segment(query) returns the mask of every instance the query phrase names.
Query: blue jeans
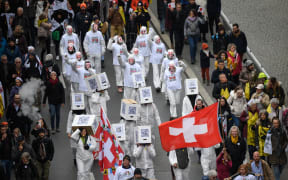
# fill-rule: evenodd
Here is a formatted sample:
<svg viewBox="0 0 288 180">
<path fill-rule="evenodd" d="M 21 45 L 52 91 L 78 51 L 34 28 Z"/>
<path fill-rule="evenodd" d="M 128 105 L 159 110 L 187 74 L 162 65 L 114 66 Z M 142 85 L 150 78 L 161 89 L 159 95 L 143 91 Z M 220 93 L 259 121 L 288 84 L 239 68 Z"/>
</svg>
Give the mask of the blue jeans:
<svg viewBox="0 0 288 180">
<path fill-rule="evenodd" d="M 55 130 L 54 129 L 55 127 L 54 125 L 54 121 L 56 115 L 56 128 L 59 129 L 60 117 L 60 110 L 61 104 L 49 104 L 50 119 L 51 121 L 51 129 Z"/>
<path fill-rule="evenodd" d="M 276 180 L 280 180 L 280 176 L 282 172 L 283 168 L 284 170 L 284 165 L 273 165 L 271 166 L 274 173 L 275 179 Z"/>
<path fill-rule="evenodd" d="M 161 32 L 165 32 L 165 17 L 163 17 L 160 21 L 160 28 Z"/>
<path fill-rule="evenodd" d="M 3 168 L 4 168 L 5 176 L 6 178 L 7 176 L 7 180 L 10 180 L 11 172 L 11 170 L 12 164 L 10 160 L 2 160 L 0 161 Z"/>
<path fill-rule="evenodd" d="M 197 45 L 199 39 L 199 35 L 192 35 L 194 36 L 189 35 L 188 38 L 190 49 L 190 51 L 191 63 L 195 63 L 196 59 Z"/>
</svg>

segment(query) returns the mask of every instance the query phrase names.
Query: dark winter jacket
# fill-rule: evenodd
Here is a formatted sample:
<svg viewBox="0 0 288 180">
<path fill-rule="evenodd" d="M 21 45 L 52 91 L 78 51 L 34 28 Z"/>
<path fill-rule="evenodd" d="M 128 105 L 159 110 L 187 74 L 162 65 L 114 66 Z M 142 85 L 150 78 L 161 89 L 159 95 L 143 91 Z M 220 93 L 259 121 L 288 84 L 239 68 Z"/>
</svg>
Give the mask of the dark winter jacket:
<svg viewBox="0 0 288 180">
<path fill-rule="evenodd" d="M 237 52 L 240 54 L 242 54 L 246 52 L 247 46 L 247 40 L 245 34 L 241 31 L 240 31 L 239 35 L 235 36 L 233 32 L 230 33 L 229 38 L 229 43 L 233 43 L 235 44 L 237 48 Z"/>
<path fill-rule="evenodd" d="M 224 50 L 225 51 L 227 50 L 228 40 L 228 36 L 225 32 L 223 35 L 221 35 L 218 33 L 214 34 L 216 35 L 212 35 L 213 45 L 213 50 L 214 54 L 218 54 L 220 50 Z"/>
<path fill-rule="evenodd" d="M 138 10 L 138 9 L 134 11 L 136 14 L 135 21 L 137 25 L 138 31 L 140 31 L 141 26 L 146 26 L 148 30 L 149 28 L 149 26 L 150 16 L 147 10 L 146 9 Z M 140 13 L 141 11 L 141 15 Z"/>
<path fill-rule="evenodd" d="M 12 25 L 12 29 L 16 29 L 15 28 L 17 25 L 21 25 L 25 33 L 26 34 L 29 30 L 30 29 L 29 24 L 29 19 L 25 16 L 21 15 L 21 16 L 16 15 L 13 21 Z"/>
<path fill-rule="evenodd" d="M 32 161 L 30 160 L 31 161 L 27 164 L 24 164 L 21 160 L 21 162 L 16 168 L 16 180 L 38 180 L 39 178 L 38 172 L 36 167 Z"/>
<path fill-rule="evenodd" d="M 209 54 L 208 57 L 202 49 L 200 52 L 200 67 L 203 68 L 209 68 L 210 66 L 210 58 L 214 58 L 214 57 L 209 50 Z"/>
<path fill-rule="evenodd" d="M 12 144 L 12 138 L 11 134 L 7 133 L 7 137 L 3 140 L 2 139 L 2 134 L 0 134 L 0 160 L 11 160 Z"/>
<path fill-rule="evenodd" d="M 161 20 L 164 18 L 165 18 L 166 10 L 166 6 L 167 6 L 164 2 L 164 0 L 157 0 L 157 9 L 158 19 Z"/>
<path fill-rule="evenodd" d="M 177 12 L 175 9 L 172 13 L 169 9 L 168 11 L 168 15 L 171 20 L 171 26 L 172 30 L 177 31 L 182 31 L 184 34 L 184 24 L 186 17 L 185 18 L 185 13 L 182 9 L 180 12 Z M 178 15 L 177 17 L 177 13 L 179 13 Z"/>
<path fill-rule="evenodd" d="M 44 93 L 43 104 L 47 103 L 46 102 L 47 97 L 48 99 L 48 103 L 51 104 L 64 104 L 65 102 L 65 94 L 64 89 L 62 83 L 58 81 L 54 86 L 49 80 L 46 84 L 45 95 Z"/>
<path fill-rule="evenodd" d="M 7 42 L 5 38 L 4 37 L 0 37 L 0 56 L 1 58 L 2 54 L 4 54 L 7 44 Z M 1 22 L 1 17 L 0 20 Z M 1 25 L 0 27 L 1 29 Z"/>
<path fill-rule="evenodd" d="M 57 73 L 57 77 L 61 76 L 60 75 L 60 70 L 58 65 L 54 63 L 51 65 L 45 65 L 45 63 L 42 70 L 41 79 L 46 83 L 50 78 L 50 74 L 53 70 L 54 71 Z M 51 71 L 49 71 L 49 67 L 52 67 Z"/>
<path fill-rule="evenodd" d="M 14 47 L 7 46 L 5 50 L 4 54 L 6 54 L 8 59 L 8 63 L 13 64 L 16 57 L 21 57 L 21 55 L 20 50 L 18 46 L 14 46 Z"/>
<path fill-rule="evenodd" d="M 232 143 L 231 138 L 232 137 L 228 137 L 225 142 L 225 145 L 227 149 L 227 151 L 230 155 L 232 160 L 232 168 L 230 170 L 230 174 L 233 174 L 237 172 L 238 168 L 243 162 L 245 158 L 246 150 L 246 144 L 245 140 L 240 137 L 238 137 L 238 142 L 235 144 Z"/>
<path fill-rule="evenodd" d="M 219 82 L 219 75 L 223 73 L 225 74 L 229 82 L 230 79 L 231 81 L 231 74 L 230 70 L 225 67 L 224 68 L 222 71 L 218 68 L 213 71 L 211 77 L 212 77 L 211 82 L 215 84 Z"/>
<path fill-rule="evenodd" d="M 38 137 L 37 139 L 33 140 L 32 145 L 32 147 L 36 155 L 36 160 L 40 162 L 52 161 L 54 154 L 54 146 L 52 140 L 49 138 L 44 136 L 43 138 Z M 43 143 L 45 147 L 46 156 L 43 160 L 41 157 L 40 152 L 40 144 Z"/>
<path fill-rule="evenodd" d="M 220 16 L 221 10 L 221 0 L 207 0 L 207 4 L 206 7 L 208 15 L 209 16 Z"/>
<path fill-rule="evenodd" d="M 81 11 L 77 13 L 75 19 L 75 24 L 76 32 L 79 36 L 80 32 L 85 33 L 89 30 L 92 20 L 92 17 L 90 13 L 88 12 L 83 13 L 83 11 L 82 13 Z M 87 22 L 87 23 L 85 22 L 86 20 Z"/>
<path fill-rule="evenodd" d="M 21 161 L 21 157 L 22 153 L 27 152 L 29 153 L 32 159 L 34 159 L 36 157 L 34 151 L 31 146 L 32 145 L 30 145 L 26 143 L 23 144 L 23 150 L 21 151 L 20 152 L 18 146 L 19 146 L 17 142 L 16 144 L 12 149 L 12 159 L 15 163 L 17 167 L 18 163 L 19 165 Z"/>
<path fill-rule="evenodd" d="M 226 90 L 224 89 L 228 88 L 228 91 L 231 92 L 231 90 L 234 90 L 236 86 L 237 85 L 230 81 L 225 82 L 227 83 L 223 83 L 219 82 L 214 85 L 213 92 L 212 91 L 213 96 L 215 99 L 219 99 L 221 96 L 221 89 Z"/>
<path fill-rule="evenodd" d="M 283 86 L 278 86 L 275 91 L 274 93 L 274 90 L 271 88 L 265 88 L 264 90 L 267 95 L 268 93 L 268 95 L 270 99 L 274 98 L 278 98 L 279 100 L 279 106 L 280 106 L 284 105 L 285 101 L 285 93 L 283 88 L 281 87 Z"/>
</svg>

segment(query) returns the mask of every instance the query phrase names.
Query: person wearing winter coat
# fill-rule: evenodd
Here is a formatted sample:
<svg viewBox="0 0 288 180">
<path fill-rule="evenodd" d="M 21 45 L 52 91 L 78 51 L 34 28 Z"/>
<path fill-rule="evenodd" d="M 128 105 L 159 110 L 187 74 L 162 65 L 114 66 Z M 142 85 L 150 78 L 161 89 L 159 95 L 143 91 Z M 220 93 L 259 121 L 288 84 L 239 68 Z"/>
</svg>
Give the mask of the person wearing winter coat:
<svg viewBox="0 0 288 180">
<path fill-rule="evenodd" d="M 97 150 L 98 146 L 95 139 L 90 135 L 87 134 L 87 130 L 84 128 L 80 128 L 82 129 L 77 129 L 71 136 L 72 139 L 76 142 L 77 146 L 76 154 L 77 170 L 77 180 L 93 180 L 94 176 L 91 170 L 94 161 L 93 154 L 92 152 Z"/>
<path fill-rule="evenodd" d="M 217 65 L 216 69 L 212 72 L 211 78 L 212 76 L 211 81 L 214 85 L 215 84 L 219 82 L 219 75 L 221 74 L 225 74 L 227 79 L 229 80 L 227 81 L 231 81 L 231 73 L 229 69 L 225 66 L 225 61 L 221 59 L 219 60 L 217 60 Z"/>
<path fill-rule="evenodd" d="M 276 98 L 272 98 L 270 101 L 270 103 L 267 108 L 268 109 L 266 109 L 269 115 L 268 114 L 268 119 L 269 117 L 270 121 L 275 117 L 277 117 L 280 121 L 282 124 L 283 113 L 283 109 L 280 105 L 279 107 L 279 100 Z"/>
<path fill-rule="evenodd" d="M 274 98 L 278 98 L 279 100 L 279 106 L 283 106 L 285 103 L 285 93 L 283 87 L 281 86 L 281 82 L 278 81 L 275 77 L 271 77 L 268 82 L 264 91 L 266 93 L 267 93 L 270 99 Z"/>
<path fill-rule="evenodd" d="M 260 110 L 265 109 L 267 108 L 270 102 L 269 96 L 264 92 L 264 85 L 262 84 L 258 84 L 256 87 L 256 92 L 252 94 L 251 99 L 254 99 L 255 100 L 257 104 L 257 108 Z"/>
<path fill-rule="evenodd" d="M 186 65 L 182 62 L 179 62 L 179 67 L 176 67 L 176 66 L 172 60 L 169 64 L 169 67 L 165 70 L 164 75 L 164 80 L 166 85 L 166 89 L 170 105 L 170 117 L 171 119 L 175 118 L 174 119 L 178 117 L 177 108 L 177 104 L 181 103 L 180 102 L 180 98 L 182 87 L 182 74 L 185 70 L 186 69 Z"/>
<path fill-rule="evenodd" d="M 242 179 L 249 180 L 256 180 L 256 177 L 253 175 L 248 173 L 248 166 L 244 164 L 240 165 L 240 166 L 238 170 L 238 174 L 240 175 L 235 175 L 237 176 L 233 179 L 236 180 L 244 180 Z"/>
<path fill-rule="evenodd" d="M 245 97 L 244 96 L 243 89 L 239 86 L 235 88 L 236 89 L 229 94 L 231 94 L 227 101 L 230 107 L 232 115 L 232 117 L 234 120 L 235 125 L 239 126 L 240 121 L 239 119 L 243 111 L 245 111 L 247 108 L 247 102 Z M 241 131 L 243 130 L 242 128 L 243 126 L 240 127 Z"/>
<path fill-rule="evenodd" d="M 230 173 L 230 169 L 232 168 L 232 162 L 231 158 L 226 149 L 227 148 L 223 148 L 221 153 L 218 156 L 216 160 L 218 179 L 220 180 L 224 180 L 224 179 L 229 177 Z"/>
<path fill-rule="evenodd" d="M 193 148 L 183 148 L 179 149 L 173 150 L 169 152 L 169 160 L 170 164 L 173 168 L 173 169 L 175 176 L 175 180 L 187 180 L 191 178 L 189 178 L 189 174 L 191 167 L 191 160 L 192 160 L 191 156 L 194 152 Z"/>
<path fill-rule="evenodd" d="M 148 179 L 142 176 L 142 173 L 140 168 L 136 168 L 134 171 L 134 176 L 126 180 L 148 180 Z"/>
<path fill-rule="evenodd" d="M 146 78 L 149 72 L 149 61 L 151 54 L 151 45 L 150 34 L 147 34 L 147 30 L 146 26 L 142 26 L 140 29 L 140 33 L 137 37 L 135 42 L 134 47 L 138 48 L 141 55 L 144 56 L 144 62 L 145 72 L 145 76 Z"/>
<path fill-rule="evenodd" d="M 16 46 L 15 41 L 15 39 L 13 38 L 9 38 L 7 42 L 8 44 L 8 45 L 5 50 L 3 54 L 7 55 L 8 61 L 9 64 L 13 64 L 16 57 L 21 57 L 21 55 L 20 50 L 18 46 Z"/>
<path fill-rule="evenodd" d="M 232 43 L 229 43 L 227 49 L 228 61 L 231 61 L 232 63 L 232 69 L 231 67 L 232 75 L 232 80 L 235 84 L 239 85 L 239 77 L 242 70 L 242 61 L 239 54 L 236 50 L 236 45 Z"/>
<path fill-rule="evenodd" d="M 91 61 L 92 65 L 96 71 L 96 73 L 101 73 L 101 56 L 103 56 L 105 52 L 105 42 L 102 34 L 101 31 L 98 31 L 98 25 L 93 23 L 92 22 L 91 29 L 91 30 L 86 33 L 85 38 L 83 43 L 86 54 L 89 60 Z"/>
<path fill-rule="evenodd" d="M 236 126 L 232 126 L 230 130 L 227 138 L 225 141 L 225 147 L 227 148 L 227 152 L 230 154 L 232 161 L 232 167 L 230 170 L 230 175 L 232 175 L 236 173 L 239 166 L 241 165 L 245 158 L 246 150 L 246 143 L 244 139 L 244 138 L 241 137 L 241 133 L 238 127 Z"/>
<path fill-rule="evenodd" d="M 260 158 L 260 153 L 257 151 L 256 150 L 253 154 L 253 160 L 250 160 L 250 162 L 246 164 L 248 167 L 248 171 L 253 173 L 258 178 L 261 180 L 275 180 L 275 178 L 271 169 L 268 163 L 264 160 Z"/>
<path fill-rule="evenodd" d="M 91 98 L 90 96 L 89 101 L 90 113 L 95 115 L 97 116 L 95 117 L 100 119 L 101 113 L 101 107 L 105 113 L 106 115 L 107 113 L 107 109 L 106 102 L 110 100 L 110 97 L 108 93 L 108 90 L 102 90 L 100 91 L 96 90 L 96 91 L 92 93 Z"/>
<path fill-rule="evenodd" d="M 187 41 L 188 38 L 190 49 L 190 53 L 191 63 L 195 65 L 196 59 L 197 46 L 200 35 L 200 24 L 203 24 L 204 22 L 200 17 L 199 18 L 195 9 L 191 9 L 193 10 L 189 11 L 189 15 L 186 19 L 184 25 L 184 36 Z"/>
<path fill-rule="evenodd" d="M 250 100 L 248 103 L 248 107 L 247 111 L 243 111 L 241 114 L 240 119 L 240 130 L 242 130 L 242 134 L 244 138 L 248 138 L 247 139 L 248 150 L 249 154 L 251 160 L 253 157 L 253 151 L 254 153 L 257 149 L 256 148 L 255 139 L 256 121 L 258 120 L 259 116 L 259 110 L 257 109 L 257 105 L 255 101 L 254 100 Z"/>
<path fill-rule="evenodd" d="M 17 142 L 15 146 L 13 146 L 11 156 L 12 154 L 12 158 L 13 164 L 17 167 L 21 162 L 21 157 L 23 153 L 27 152 L 31 155 L 32 159 L 35 159 L 35 153 L 30 144 L 26 143 L 25 141 L 25 137 L 21 135 L 22 136 L 17 137 Z"/>
<path fill-rule="evenodd" d="M 132 99 L 136 100 L 137 96 L 137 92 L 136 94 L 137 89 L 134 86 L 132 77 L 133 75 L 133 73 L 142 72 L 142 70 L 139 64 L 135 63 L 135 59 L 133 55 L 129 55 L 128 58 L 128 62 L 123 61 L 120 55 L 118 56 L 118 60 L 121 66 L 124 70 L 124 93 L 123 98 L 128 99 Z"/>
<path fill-rule="evenodd" d="M 12 135 L 9 133 L 8 128 L 7 128 L 2 124 L 1 123 L 0 130 L 0 157 L 1 165 L 5 170 L 5 178 L 8 180 L 10 180 L 12 164 L 12 158 L 11 160 L 12 150 Z"/>
<path fill-rule="evenodd" d="M 39 179 L 39 175 L 37 169 L 29 152 L 24 152 L 21 156 L 20 162 L 16 167 L 16 180 L 37 180 Z"/>
<path fill-rule="evenodd" d="M 39 79 L 41 78 L 42 68 L 42 64 L 40 60 L 36 54 L 32 53 L 28 53 L 27 57 L 24 64 L 24 78 L 25 80 L 29 80 L 31 78 L 35 78 Z"/>
<path fill-rule="evenodd" d="M 39 133 L 38 134 L 39 130 L 40 130 L 44 129 L 45 133 L 45 136 L 50 137 L 50 131 L 45 120 L 42 118 L 40 118 L 36 123 L 36 124 L 33 129 L 32 128 L 31 135 L 32 135 L 36 138 L 37 138 Z"/>
<path fill-rule="evenodd" d="M 220 26 L 218 31 L 216 31 L 217 33 L 211 37 L 213 42 L 213 51 L 214 55 L 218 55 L 218 53 L 222 50 L 226 51 L 227 50 L 228 40 L 228 36 L 223 26 Z M 216 29 L 217 27 L 219 25 L 216 25 Z M 212 32 L 211 35 L 213 32 L 212 30 Z M 212 27 L 213 29 L 213 26 Z"/>
<path fill-rule="evenodd" d="M 214 85 L 213 89 L 212 94 L 215 99 L 218 99 L 223 96 L 224 97 L 227 99 L 230 97 L 230 92 L 235 89 L 236 85 L 232 82 L 227 79 L 226 75 L 222 73 L 223 74 L 219 74 L 219 82 Z"/>
<path fill-rule="evenodd" d="M 123 31 L 126 23 L 124 13 L 123 6 L 118 6 L 118 0 L 114 0 L 112 1 L 112 5 L 109 9 L 108 21 L 109 21 L 111 25 L 110 24 L 111 37 L 114 37 L 116 35 L 120 36 L 123 35 Z"/>
<path fill-rule="evenodd" d="M 0 57 L 2 57 L 2 55 L 3 55 L 7 45 L 7 41 L 5 37 L 3 35 L 3 31 L 0 27 Z M 1 17 L 0 19 L 1 21 Z"/>
<path fill-rule="evenodd" d="M 36 159 L 35 164 L 37 168 L 40 179 L 47 180 L 49 179 L 49 171 L 54 154 L 54 147 L 52 139 L 49 138 L 45 136 L 45 131 L 44 129 L 40 129 L 38 132 L 38 137 L 32 141 L 32 147 L 36 155 Z"/>
<path fill-rule="evenodd" d="M 220 144 L 215 144 L 217 145 L 206 148 L 200 148 L 201 154 L 200 160 L 204 176 L 208 176 L 208 172 L 211 170 L 216 169 L 216 156 L 215 149 L 220 147 Z"/>
<path fill-rule="evenodd" d="M 122 60 L 126 61 L 128 54 L 127 47 L 121 36 L 114 36 L 112 40 L 111 37 L 108 42 L 107 49 L 112 51 L 113 55 L 113 61 L 114 71 L 116 78 L 116 85 L 118 88 L 118 92 L 123 92 L 123 79 L 124 73 L 121 67 L 119 62 L 118 57 L 120 55 Z"/>
<path fill-rule="evenodd" d="M 20 25 L 16 25 L 16 26 L 13 32 L 13 37 L 11 37 L 15 39 L 15 43 L 17 47 L 18 45 L 21 54 L 22 56 L 27 53 L 27 41 L 24 35 L 24 31 L 22 26 Z"/>
<path fill-rule="evenodd" d="M 12 27 L 13 31 L 17 25 L 19 25 L 23 27 L 25 37 L 29 42 L 29 44 L 32 44 L 30 33 L 31 28 L 29 26 L 29 21 L 28 17 L 23 15 L 24 12 L 22 7 L 18 7 L 17 10 L 16 14 L 13 20 Z"/>
<path fill-rule="evenodd" d="M 23 82 L 23 81 L 20 77 L 16 77 L 15 82 L 15 86 L 12 87 L 10 92 L 9 99 L 9 103 L 12 103 L 14 99 L 14 95 L 17 94 L 19 94 L 19 92 L 22 86 Z"/>
<path fill-rule="evenodd" d="M 220 21 L 221 7 L 221 0 L 207 0 L 207 7 L 206 5 L 208 16 L 209 26 L 211 35 L 215 34 L 213 29 L 214 23 L 215 23 L 216 28 L 216 32 L 218 32 L 218 27 L 219 29 L 218 25 Z"/>
<path fill-rule="evenodd" d="M 274 174 L 276 180 L 280 180 L 280 176 L 282 172 L 284 167 L 287 163 L 287 156 L 285 150 L 287 146 L 288 142 L 287 135 L 280 122 L 279 118 L 275 117 L 272 120 L 272 126 L 268 133 L 271 134 L 272 151 L 272 155 L 268 155 L 268 163 L 270 164 Z"/>
<path fill-rule="evenodd" d="M 51 53 L 50 52 L 50 29 L 52 28 L 52 24 L 48 22 L 48 18 L 47 14 L 43 13 L 39 16 L 38 25 L 38 31 L 42 29 L 43 33 L 44 34 L 38 34 L 39 45 L 41 49 L 41 54 L 40 58 L 42 63 L 44 60 L 44 54 L 47 49 L 47 54 Z"/>
<path fill-rule="evenodd" d="M 231 59 L 228 59 L 228 56 L 226 50 L 221 50 L 217 53 L 219 54 L 216 54 L 216 60 L 214 64 L 216 70 L 218 66 L 218 61 L 224 61 L 224 64 L 225 68 L 230 69 L 228 70 L 232 71 L 232 63 Z"/>
<path fill-rule="evenodd" d="M 64 106 L 65 102 L 65 92 L 62 84 L 57 77 L 57 73 L 53 71 L 52 71 L 50 75 L 50 79 L 49 80 L 46 84 L 45 94 L 44 95 L 43 102 L 44 106 L 46 104 L 46 100 L 48 97 L 49 108 L 51 124 L 51 130 L 52 134 L 55 134 L 55 126 L 54 121 L 55 123 L 55 116 L 56 118 L 56 131 L 59 132 L 60 132 L 60 112 L 61 106 Z"/>
<path fill-rule="evenodd" d="M 241 62 L 243 60 L 243 56 L 244 54 L 247 50 L 247 41 L 245 33 L 243 32 L 239 29 L 239 25 L 236 23 L 231 26 L 233 26 L 233 30 L 232 31 L 229 35 L 229 43 L 233 43 L 235 44 L 237 48 L 237 51 L 239 54 Z"/>
<path fill-rule="evenodd" d="M 225 139 L 227 138 L 228 133 L 230 129 L 233 125 L 234 121 L 233 122 L 232 116 L 231 109 L 227 101 L 224 97 L 221 97 L 219 102 L 218 115 L 218 124 L 220 133 L 222 138 Z"/>
<path fill-rule="evenodd" d="M 167 1 L 161 0 L 157 0 L 157 13 L 160 24 L 160 30 L 163 35 L 165 31 L 165 18 L 167 5 Z"/>
<path fill-rule="evenodd" d="M 255 137 L 255 142 L 256 148 L 258 151 L 260 155 L 261 159 L 265 160 L 265 158 L 269 155 L 265 153 L 264 154 L 264 149 L 265 141 L 267 133 L 271 127 L 272 125 L 271 121 L 268 118 L 268 114 L 266 110 L 261 110 L 259 113 L 259 118 L 256 122 Z"/>
<path fill-rule="evenodd" d="M 135 11 L 134 9 L 135 17 L 134 16 L 136 24 L 137 25 L 138 33 L 139 35 L 139 31 L 141 34 L 141 28 L 142 26 L 147 27 L 148 31 L 149 29 L 149 22 L 151 18 L 149 14 L 147 8 L 149 8 L 144 6 L 142 1 L 140 1 L 137 3 L 137 7 Z"/>
<path fill-rule="evenodd" d="M 157 92 L 160 92 L 161 88 L 160 76 L 159 69 L 159 65 L 162 64 L 163 58 L 164 60 L 164 55 L 166 51 L 166 47 L 165 46 L 161 41 L 160 37 L 157 35 L 155 35 L 153 39 L 154 41 L 152 42 L 151 49 L 150 63 L 152 64 L 153 74 L 153 83 L 155 88 Z"/>
<path fill-rule="evenodd" d="M 151 179 L 155 179 L 154 169 L 154 165 L 153 160 L 156 156 L 156 152 L 153 144 L 137 144 L 135 145 L 134 146 L 134 150 L 133 155 L 136 159 L 136 168 L 137 168 L 141 169 L 142 173 L 142 175 L 146 178 Z"/>
<path fill-rule="evenodd" d="M 211 52 L 210 52 L 208 48 L 208 44 L 206 43 L 202 43 L 202 48 L 200 52 L 200 63 L 202 78 L 203 84 L 205 84 L 207 79 L 207 86 L 211 85 L 210 84 L 210 77 L 209 73 L 210 63 L 210 58 L 214 58 L 214 57 Z"/>
<path fill-rule="evenodd" d="M 116 170 L 115 177 L 114 175 L 114 180 L 126 180 L 133 177 L 134 173 L 135 167 L 130 164 L 131 160 L 130 156 L 129 155 L 125 155 L 123 158 L 122 166 L 118 166 Z"/>
<path fill-rule="evenodd" d="M 42 77 L 41 79 L 45 82 L 43 83 L 47 83 L 48 82 L 50 78 L 51 72 L 56 72 L 58 79 L 60 75 L 60 71 L 59 66 L 55 63 L 53 59 L 53 55 L 51 54 L 47 54 L 45 58 L 43 67 L 41 77 Z"/>
</svg>

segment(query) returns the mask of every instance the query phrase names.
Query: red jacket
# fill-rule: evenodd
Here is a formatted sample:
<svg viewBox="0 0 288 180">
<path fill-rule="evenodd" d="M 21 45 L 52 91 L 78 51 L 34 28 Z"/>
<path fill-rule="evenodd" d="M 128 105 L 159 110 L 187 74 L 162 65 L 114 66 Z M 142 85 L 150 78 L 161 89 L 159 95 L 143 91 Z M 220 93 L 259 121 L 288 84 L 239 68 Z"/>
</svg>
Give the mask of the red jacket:
<svg viewBox="0 0 288 180">
<path fill-rule="evenodd" d="M 223 162 L 223 157 L 224 153 L 222 151 L 217 158 L 216 162 L 217 168 L 218 179 L 220 180 L 224 180 L 224 178 L 226 178 L 230 176 L 230 170 L 232 166 L 232 160 L 228 160 L 230 161 L 226 162 L 226 166 Z"/>
</svg>

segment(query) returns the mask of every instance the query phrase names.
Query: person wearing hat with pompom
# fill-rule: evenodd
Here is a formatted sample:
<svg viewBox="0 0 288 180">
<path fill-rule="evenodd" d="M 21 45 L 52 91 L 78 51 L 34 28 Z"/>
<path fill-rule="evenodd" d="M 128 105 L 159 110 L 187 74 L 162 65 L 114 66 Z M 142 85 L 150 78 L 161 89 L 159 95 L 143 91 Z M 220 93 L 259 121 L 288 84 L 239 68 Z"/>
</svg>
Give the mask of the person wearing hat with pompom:
<svg viewBox="0 0 288 180">
<path fill-rule="evenodd" d="M 208 44 L 206 43 L 202 43 L 202 48 L 200 52 L 200 62 L 202 77 L 203 83 L 204 85 L 207 79 L 207 86 L 211 85 L 210 84 L 209 67 L 210 69 L 210 58 L 214 58 L 214 57 L 211 52 L 210 52 L 208 48 Z"/>
<path fill-rule="evenodd" d="M 129 155 L 125 155 L 123 159 L 122 166 L 117 167 L 116 172 L 114 178 L 114 180 L 126 180 L 133 177 L 134 173 L 135 167 L 130 164 L 131 160 L 130 156 Z"/>
</svg>

